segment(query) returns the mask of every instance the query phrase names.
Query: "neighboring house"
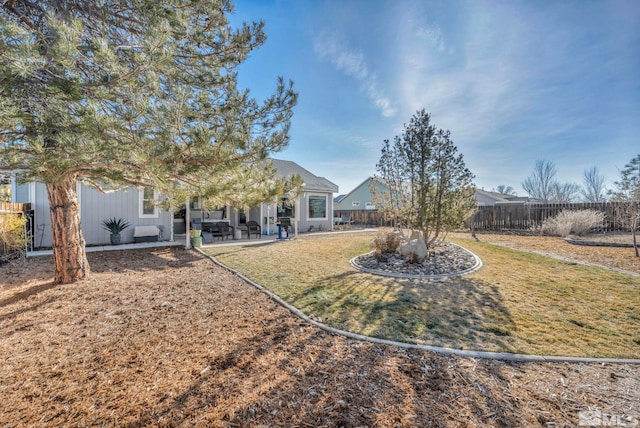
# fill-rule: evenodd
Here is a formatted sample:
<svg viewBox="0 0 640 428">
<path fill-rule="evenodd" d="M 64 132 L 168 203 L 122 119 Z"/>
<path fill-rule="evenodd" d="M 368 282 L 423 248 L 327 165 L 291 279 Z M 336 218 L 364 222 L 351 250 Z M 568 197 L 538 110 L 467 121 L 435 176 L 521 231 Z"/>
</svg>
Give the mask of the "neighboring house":
<svg viewBox="0 0 640 428">
<path fill-rule="evenodd" d="M 362 224 L 375 224 L 379 222 L 376 209 L 371 191 L 372 183 L 381 194 L 384 191 L 388 190 L 388 186 L 379 180 L 369 177 L 350 192 L 337 198 L 334 202 L 334 218 L 339 219 L 350 218 L 351 221 Z M 520 197 L 513 195 L 508 195 L 486 191 L 482 189 L 476 189 L 475 196 L 478 206 L 489 206 L 509 204 L 521 204 L 530 202 L 530 198 L 526 197 Z"/>
<path fill-rule="evenodd" d="M 349 221 L 359 224 L 377 224 L 379 219 L 371 191 L 372 184 L 381 193 L 386 190 L 388 190 L 388 186 L 377 180 L 372 177 L 369 177 L 350 192 L 340 197 L 338 201 L 334 201 L 334 217 L 337 222 Z"/>
<path fill-rule="evenodd" d="M 303 233 L 310 230 L 332 230 L 333 193 L 338 191 L 338 186 L 326 179 L 315 175 L 293 162 L 273 159 L 273 163 L 279 177 L 284 177 L 294 174 L 300 174 L 304 184 L 304 189 L 294 201 L 288 201 L 285 195 L 272 203 L 261 204 L 245 212 L 229 207 L 203 207 L 198 198 L 190 203 L 190 219 L 198 219 L 203 222 L 225 221 L 234 227 L 241 226 L 251 220 L 258 222 L 262 227 L 262 233 L 277 233 L 276 221 L 281 217 L 291 217 L 293 226 Z M 163 210 L 153 203 L 160 197 L 153 189 L 129 187 L 104 194 L 91 186 L 79 183 L 77 186 L 82 230 L 87 245 L 101 245 L 110 243 L 110 233 L 102 228 L 102 220 L 114 217 L 124 219 L 132 225 L 121 233 L 123 243 L 133 243 L 135 226 L 157 226 L 160 233 L 158 239 L 173 241 L 176 237 L 186 233 L 185 208 L 174 213 Z M 45 185 L 39 182 L 31 182 L 19 185 L 12 178 L 12 203 L 31 203 L 33 210 L 33 248 L 52 247 L 51 224 L 48 197 Z"/>
<path fill-rule="evenodd" d="M 520 197 L 515 195 L 511 195 L 503 194 L 496 192 L 487 191 L 483 189 L 476 189 L 475 196 L 478 206 L 491 206 L 509 204 L 522 204 L 527 203 L 532 201 L 529 197 Z"/>
</svg>

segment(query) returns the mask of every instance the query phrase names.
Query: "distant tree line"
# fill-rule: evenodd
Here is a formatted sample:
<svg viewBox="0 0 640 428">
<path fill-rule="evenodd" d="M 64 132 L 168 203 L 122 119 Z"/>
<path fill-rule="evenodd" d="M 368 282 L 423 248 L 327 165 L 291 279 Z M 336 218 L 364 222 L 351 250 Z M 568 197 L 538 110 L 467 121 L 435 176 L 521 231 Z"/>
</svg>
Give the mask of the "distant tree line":
<svg viewBox="0 0 640 428">
<path fill-rule="evenodd" d="M 557 169 L 554 162 L 541 159 L 537 160 L 529 176 L 525 178 L 521 184 L 528 196 L 540 202 L 549 203 L 564 203 L 585 202 L 594 203 L 607 202 L 614 192 L 606 188 L 606 176 L 595 165 L 584 171 L 581 185 L 573 182 L 562 182 L 556 179 Z M 495 192 L 506 195 L 517 195 L 513 187 L 501 183 L 493 189 Z"/>
</svg>

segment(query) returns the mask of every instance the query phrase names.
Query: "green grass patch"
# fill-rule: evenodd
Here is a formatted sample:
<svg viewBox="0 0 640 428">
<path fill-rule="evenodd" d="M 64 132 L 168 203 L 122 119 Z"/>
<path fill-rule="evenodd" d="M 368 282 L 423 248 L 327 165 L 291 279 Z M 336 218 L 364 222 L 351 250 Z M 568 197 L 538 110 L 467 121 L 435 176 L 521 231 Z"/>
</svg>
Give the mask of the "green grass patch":
<svg viewBox="0 0 640 428">
<path fill-rule="evenodd" d="M 475 273 L 459 278 L 435 281 L 388 278 L 359 272 L 350 266 L 349 259 L 369 251 L 369 243 L 375 234 L 354 233 L 346 235 L 307 235 L 295 240 L 259 246 L 209 247 L 204 250 L 226 265 L 239 271 L 308 314 L 318 316 L 328 325 L 356 333 L 393 340 L 462 349 L 533 354 L 600 357 L 640 358 L 640 348 L 637 333 L 640 329 L 640 278 L 600 268 L 573 264 L 535 254 L 464 239 L 451 240 L 472 251 L 482 259 L 483 267 Z"/>
</svg>

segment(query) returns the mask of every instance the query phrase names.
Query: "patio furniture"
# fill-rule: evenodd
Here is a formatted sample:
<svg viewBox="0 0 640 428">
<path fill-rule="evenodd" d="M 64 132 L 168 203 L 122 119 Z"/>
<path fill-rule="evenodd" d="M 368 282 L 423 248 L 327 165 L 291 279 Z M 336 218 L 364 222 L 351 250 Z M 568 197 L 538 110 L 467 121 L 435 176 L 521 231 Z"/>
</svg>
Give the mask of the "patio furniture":
<svg viewBox="0 0 640 428">
<path fill-rule="evenodd" d="M 246 223 L 247 229 L 248 239 L 250 239 L 251 235 L 256 235 L 260 237 L 262 236 L 261 227 L 257 222 L 253 221 L 249 221 Z"/>
<path fill-rule="evenodd" d="M 226 222 L 222 221 L 216 223 L 209 228 L 209 232 L 210 231 L 214 237 L 217 236 L 221 237 L 221 241 L 225 239 L 225 237 L 230 236 L 233 240 L 233 227 Z"/>
<path fill-rule="evenodd" d="M 149 242 L 157 242 L 160 234 L 160 230 L 157 226 L 153 225 L 147 226 L 134 226 L 134 243 Z"/>
<path fill-rule="evenodd" d="M 202 234 L 202 242 L 205 244 L 213 243 L 214 242 L 214 238 L 212 233 L 208 231 L 203 231 Z"/>
</svg>

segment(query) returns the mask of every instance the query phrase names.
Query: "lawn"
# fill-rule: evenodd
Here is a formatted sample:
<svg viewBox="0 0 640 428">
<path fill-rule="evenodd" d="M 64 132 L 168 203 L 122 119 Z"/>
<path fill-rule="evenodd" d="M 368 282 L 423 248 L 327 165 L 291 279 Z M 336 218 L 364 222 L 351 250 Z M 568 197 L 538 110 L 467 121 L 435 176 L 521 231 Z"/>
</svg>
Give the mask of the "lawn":
<svg viewBox="0 0 640 428">
<path fill-rule="evenodd" d="M 387 278 L 358 272 L 348 264 L 352 257 L 369 251 L 369 243 L 375 234 L 355 233 L 343 235 L 307 235 L 294 240 L 259 246 L 208 247 L 205 251 L 222 263 L 241 272 L 309 315 L 314 315 L 330 326 L 356 333 L 392 340 L 461 349 L 546 355 L 634 358 L 640 357 L 640 278 L 600 268 L 570 263 L 539 255 L 466 239 L 451 239 L 480 256 L 484 265 L 479 271 L 461 278 L 434 281 Z"/>
</svg>

